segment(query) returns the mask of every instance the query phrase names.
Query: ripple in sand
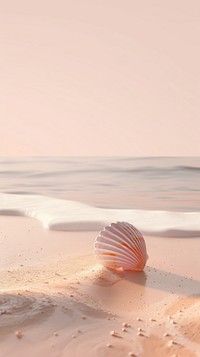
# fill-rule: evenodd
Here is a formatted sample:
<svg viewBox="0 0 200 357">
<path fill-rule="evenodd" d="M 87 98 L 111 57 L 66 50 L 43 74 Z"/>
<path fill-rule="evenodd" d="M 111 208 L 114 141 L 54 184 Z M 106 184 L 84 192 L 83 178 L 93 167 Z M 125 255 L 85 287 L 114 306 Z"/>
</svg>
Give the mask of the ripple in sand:
<svg viewBox="0 0 200 357">
<path fill-rule="evenodd" d="M 143 353 L 142 351 L 141 357 L 148 357 L 152 356 L 157 357 L 161 357 L 159 356 L 166 357 L 174 356 L 181 357 L 196 357 L 196 354 L 191 351 L 187 348 L 181 345 L 175 343 L 170 343 L 170 345 L 166 344 L 166 339 L 160 338 L 156 336 L 152 335 L 147 339 L 143 339 L 142 343 L 143 349 Z"/>
<path fill-rule="evenodd" d="M 196 319 L 194 318 L 190 321 L 188 321 L 182 324 L 180 328 L 181 331 L 187 339 L 188 338 L 191 341 L 200 344 L 200 317 L 199 315 Z"/>
<path fill-rule="evenodd" d="M 38 322 L 41 319 L 43 319 L 51 314 L 54 310 L 54 308 L 49 297 L 43 294 L 40 295 L 35 293 L 19 293 L 21 294 L 13 293 L 5 293 L 0 295 L 0 338 L 4 337 L 4 335 L 13 331 L 16 326 L 17 328 Z"/>
<path fill-rule="evenodd" d="M 182 313 L 189 308 L 196 304 L 200 302 L 200 295 L 190 295 L 192 296 L 182 297 L 178 298 L 178 300 L 171 304 L 169 308 L 167 310 L 166 308 L 165 314 L 168 315 L 173 315 L 177 313 L 181 314 Z"/>
</svg>

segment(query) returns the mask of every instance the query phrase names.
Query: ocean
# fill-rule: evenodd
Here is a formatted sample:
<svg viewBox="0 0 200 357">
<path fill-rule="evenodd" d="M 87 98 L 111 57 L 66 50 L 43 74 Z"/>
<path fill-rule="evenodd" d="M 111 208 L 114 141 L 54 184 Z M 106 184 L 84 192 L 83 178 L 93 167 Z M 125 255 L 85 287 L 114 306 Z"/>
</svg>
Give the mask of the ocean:
<svg viewBox="0 0 200 357">
<path fill-rule="evenodd" d="M 0 158 L 0 214 L 17 214 L 30 216 L 39 219 L 43 224 L 45 228 L 63 230 L 85 230 L 98 229 L 112 220 L 127 220 L 137 224 L 142 231 L 148 234 L 163 233 L 179 235 L 198 235 L 200 230 L 200 157 L 158 157 L 154 158 L 116 157 L 43 157 L 17 158 Z"/>
<path fill-rule="evenodd" d="M 68 200 L 73 200 L 101 207 L 110 208 L 125 208 L 159 210 L 190 211 L 200 211 L 200 157 L 191 158 L 177 157 L 135 158 L 129 157 L 121 158 L 114 157 L 110 158 L 102 157 L 46 157 L 38 158 L 32 157 L 30 158 L 0 158 L 0 192 L 14 194 L 36 194 Z"/>
</svg>

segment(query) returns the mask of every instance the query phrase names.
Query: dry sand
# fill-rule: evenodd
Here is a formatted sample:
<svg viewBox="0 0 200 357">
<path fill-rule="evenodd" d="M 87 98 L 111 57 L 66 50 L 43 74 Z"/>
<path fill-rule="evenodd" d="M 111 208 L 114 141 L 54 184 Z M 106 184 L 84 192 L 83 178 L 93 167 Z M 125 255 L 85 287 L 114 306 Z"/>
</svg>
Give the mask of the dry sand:
<svg viewBox="0 0 200 357">
<path fill-rule="evenodd" d="M 0 270 L 0 357 L 29 356 L 85 356 L 89 357 L 100 356 L 183 357 L 191 357 L 200 356 L 200 262 L 199 258 L 200 238 L 177 238 L 145 237 L 149 256 L 148 264 L 144 271 L 139 273 L 114 273 L 103 268 L 96 262 L 92 252 L 93 243 L 97 232 L 61 232 L 45 231 L 37 221 L 21 217 L 1 217 L 0 218 L 0 245 L 1 249 Z"/>
</svg>

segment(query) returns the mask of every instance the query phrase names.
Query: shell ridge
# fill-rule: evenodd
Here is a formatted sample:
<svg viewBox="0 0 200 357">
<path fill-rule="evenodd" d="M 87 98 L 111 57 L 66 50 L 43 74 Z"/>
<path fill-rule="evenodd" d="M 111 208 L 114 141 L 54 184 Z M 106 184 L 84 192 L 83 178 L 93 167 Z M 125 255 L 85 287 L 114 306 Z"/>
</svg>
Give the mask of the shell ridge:
<svg viewBox="0 0 200 357">
<path fill-rule="evenodd" d="M 122 229 L 121 229 L 124 234 L 124 236 L 126 236 L 128 232 L 128 237 L 131 244 L 133 245 L 134 241 L 133 242 L 133 237 L 137 236 L 136 235 L 136 232 L 134 231 L 130 231 L 132 232 L 128 231 L 127 233 L 126 227 L 122 226 Z"/>
<path fill-rule="evenodd" d="M 110 230 L 113 231 L 117 234 L 119 234 L 119 233 L 123 235 L 123 239 L 124 237 L 126 240 L 127 236 L 127 231 L 123 229 L 123 228 L 122 224 L 119 228 L 117 225 L 117 222 L 116 224 L 112 224 L 110 227 L 110 229 L 108 227 L 109 232 Z"/>
<path fill-rule="evenodd" d="M 138 239 L 137 239 L 135 243 L 136 243 L 139 249 L 143 251 L 144 249 L 146 253 L 146 247 L 144 239 L 140 232 L 133 226 L 132 227 L 133 229 Z M 138 234 L 139 232 L 139 236 Z"/>
<path fill-rule="evenodd" d="M 105 258 L 106 257 L 110 257 L 112 256 L 115 260 L 120 258 L 120 259 L 122 258 L 128 261 L 136 262 L 140 262 L 139 261 L 136 257 L 130 255 L 128 256 L 129 255 L 124 255 L 124 253 L 122 252 L 116 252 L 117 254 L 111 252 L 111 251 L 102 250 L 98 252 L 94 252 L 96 253 L 94 254 L 101 253 L 99 254 Z"/>
<path fill-rule="evenodd" d="M 110 232 L 110 230 L 107 235 L 101 234 L 101 235 L 97 237 L 99 241 L 103 241 L 104 242 L 109 239 L 110 240 L 114 241 L 115 243 L 116 241 L 120 243 L 122 242 L 122 240 L 126 242 L 127 244 L 132 245 L 132 243 L 130 239 L 126 239 L 128 238 L 120 235 L 119 236 L 115 235 L 111 235 Z"/>
<path fill-rule="evenodd" d="M 122 239 L 114 240 L 113 240 L 109 238 L 103 237 L 105 238 L 99 241 L 95 242 L 95 247 L 94 245 L 95 250 L 97 248 L 99 249 L 103 247 L 101 246 L 108 248 L 112 250 L 114 246 L 115 248 L 116 249 L 120 249 L 128 253 L 128 254 L 132 254 L 132 253 L 135 248 L 134 246 L 130 246 L 130 244 L 129 243 L 125 243 L 120 240 Z"/>
<path fill-rule="evenodd" d="M 144 238 L 139 230 L 131 224 L 127 222 L 120 222 L 118 221 L 107 226 L 100 232 L 95 241 L 94 246 L 94 253 L 97 258 L 105 267 L 114 269 L 133 270 L 139 271 L 143 270 L 146 264 L 148 257 L 146 246 Z"/>
<path fill-rule="evenodd" d="M 128 248 L 123 246 L 120 247 L 111 245 L 107 243 L 105 243 L 103 247 L 102 247 L 100 243 L 99 245 L 95 246 L 94 251 L 95 249 L 95 253 L 99 253 L 98 252 L 103 254 L 105 252 L 112 252 L 119 253 L 131 257 L 133 256 L 132 252 L 133 251 Z M 137 255 L 136 256 L 137 258 Z"/>
<path fill-rule="evenodd" d="M 122 236 L 122 238 L 121 235 L 117 232 L 119 234 L 114 233 L 110 231 L 107 232 L 106 231 L 104 235 L 103 233 L 99 236 L 102 237 L 103 237 L 107 239 L 108 238 L 115 240 L 115 239 L 119 239 L 120 236 L 121 238 L 121 239 L 125 239 L 127 238 Z"/>
<path fill-rule="evenodd" d="M 107 258 L 109 259 L 103 259 L 106 261 L 107 265 L 107 267 L 111 266 L 113 263 L 116 267 L 117 266 L 120 268 L 125 268 L 129 270 L 133 270 L 134 267 L 134 270 L 138 268 L 138 264 L 134 262 L 134 263 L 131 261 L 127 261 L 123 259 L 114 260 L 112 259 Z M 110 265 L 109 263 L 110 261 Z"/>
<path fill-rule="evenodd" d="M 121 256 L 123 257 L 118 256 L 117 259 L 112 259 L 112 257 L 108 256 L 103 256 L 103 259 L 106 261 L 112 261 L 122 264 L 122 263 L 124 264 L 125 262 L 126 266 L 128 263 L 128 265 L 134 267 L 132 266 L 137 266 L 138 264 L 138 262 L 134 261 L 130 259 L 130 260 L 125 259 L 125 257 Z"/>
<path fill-rule="evenodd" d="M 122 238 L 118 237 L 102 236 L 103 235 L 96 237 L 98 238 L 97 240 L 100 245 L 100 243 L 104 243 L 108 242 L 114 244 L 121 244 L 122 242 Z M 126 243 L 129 244 L 129 242 Z M 123 241 L 125 241 L 124 239 Z M 96 245 L 96 242 L 95 243 Z"/>
</svg>

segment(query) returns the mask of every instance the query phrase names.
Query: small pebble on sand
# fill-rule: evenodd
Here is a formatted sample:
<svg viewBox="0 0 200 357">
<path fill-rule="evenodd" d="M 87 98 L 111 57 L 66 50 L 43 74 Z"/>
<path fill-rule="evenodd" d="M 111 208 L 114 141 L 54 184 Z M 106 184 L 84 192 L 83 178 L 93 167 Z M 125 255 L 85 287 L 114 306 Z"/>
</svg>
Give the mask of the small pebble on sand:
<svg viewBox="0 0 200 357">
<path fill-rule="evenodd" d="M 54 272 L 55 277 L 56 276 L 60 276 L 60 274 L 56 272 Z"/>
<path fill-rule="evenodd" d="M 0 315 L 6 315 L 7 314 L 7 310 L 4 310 L 4 309 L 0 311 Z"/>
<path fill-rule="evenodd" d="M 130 327 L 130 326 L 127 322 L 123 322 L 122 326 L 125 328 Z"/>
<path fill-rule="evenodd" d="M 23 333 L 20 331 L 16 331 L 15 334 L 18 339 L 21 339 L 23 337 Z"/>
<path fill-rule="evenodd" d="M 142 332 L 138 332 L 137 335 L 139 336 L 143 336 L 144 337 L 145 336 Z"/>
<path fill-rule="evenodd" d="M 137 317 L 137 321 L 142 321 L 141 318 Z"/>
<path fill-rule="evenodd" d="M 156 320 L 154 318 L 150 318 L 149 321 L 155 322 Z"/>
<path fill-rule="evenodd" d="M 171 324 L 176 324 L 176 323 L 173 319 L 169 322 L 171 322 Z"/>
<path fill-rule="evenodd" d="M 113 347 L 113 345 L 108 343 L 106 346 L 106 347 L 111 348 Z"/>
<path fill-rule="evenodd" d="M 58 334 L 57 331 L 56 333 L 55 331 L 54 336 L 56 336 L 57 338 Z"/>
<path fill-rule="evenodd" d="M 124 326 L 122 329 L 122 332 L 127 332 L 127 330 Z"/>
<path fill-rule="evenodd" d="M 130 352 L 129 351 L 128 356 L 135 357 L 137 356 L 132 352 Z"/>
<path fill-rule="evenodd" d="M 80 317 L 84 320 L 88 318 L 84 315 L 83 315 Z"/>
<path fill-rule="evenodd" d="M 166 332 L 166 333 L 163 334 L 164 337 L 169 337 L 170 335 L 170 334 Z"/>
<path fill-rule="evenodd" d="M 175 340 L 170 340 L 172 341 L 169 341 L 167 345 L 169 346 L 167 347 L 171 347 L 178 344 L 177 343 L 177 342 L 173 341 Z"/>
<path fill-rule="evenodd" d="M 111 331 L 110 332 L 111 336 L 116 337 L 122 337 L 119 335 L 120 334 L 113 330 Z"/>
</svg>

